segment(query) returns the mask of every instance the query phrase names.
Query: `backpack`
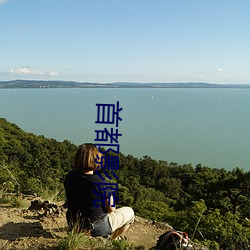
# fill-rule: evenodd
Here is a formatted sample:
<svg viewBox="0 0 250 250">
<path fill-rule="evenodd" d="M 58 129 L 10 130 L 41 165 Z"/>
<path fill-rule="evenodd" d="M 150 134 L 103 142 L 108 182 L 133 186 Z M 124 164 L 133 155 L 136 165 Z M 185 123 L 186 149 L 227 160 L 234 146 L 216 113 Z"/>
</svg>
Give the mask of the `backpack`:
<svg viewBox="0 0 250 250">
<path fill-rule="evenodd" d="M 186 232 L 182 232 L 173 230 L 169 231 L 168 231 L 161 235 L 158 240 L 156 245 L 156 249 L 174 250 L 181 249 L 193 249 L 191 245 L 189 245 L 189 242 L 188 235 Z"/>
</svg>

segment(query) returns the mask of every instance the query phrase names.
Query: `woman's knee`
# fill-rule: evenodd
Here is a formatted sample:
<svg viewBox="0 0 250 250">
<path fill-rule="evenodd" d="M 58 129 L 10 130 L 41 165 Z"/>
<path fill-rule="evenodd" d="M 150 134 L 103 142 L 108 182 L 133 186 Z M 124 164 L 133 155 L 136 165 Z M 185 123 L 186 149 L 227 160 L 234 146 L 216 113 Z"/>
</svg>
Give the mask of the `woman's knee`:
<svg viewBox="0 0 250 250">
<path fill-rule="evenodd" d="M 134 211 L 131 207 L 130 207 L 128 207 L 130 213 L 133 218 L 134 218 L 134 214 L 135 216 Z"/>
<path fill-rule="evenodd" d="M 124 207 L 124 216 L 126 217 L 127 223 L 128 224 L 133 223 L 134 221 L 134 210 L 130 207 Z"/>
</svg>

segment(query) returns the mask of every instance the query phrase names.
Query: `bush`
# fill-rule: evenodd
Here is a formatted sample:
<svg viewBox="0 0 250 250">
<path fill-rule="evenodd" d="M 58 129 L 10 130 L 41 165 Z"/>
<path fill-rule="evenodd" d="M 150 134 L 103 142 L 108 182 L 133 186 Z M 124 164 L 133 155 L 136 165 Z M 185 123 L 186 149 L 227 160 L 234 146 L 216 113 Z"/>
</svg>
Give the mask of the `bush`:
<svg viewBox="0 0 250 250">
<path fill-rule="evenodd" d="M 171 213 L 172 215 L 172 210 L 166 203 L 158 201 L 159 202 L 149 201 L 140 201 L 142 202 L 137 202 L 133 208 L 136 214 L 145 218 L 146 218 L 159 221 L 166 221 L 166 219 Z"/>
<path fill-rule="evenodd" d="M 13 198 L 12 196 L 11 203 L 10 201 L 12 207 L 19 208 L 24 208 L 28 207 L 28 201 L 23 199 L 20 197 L 18 197 L 14 196 Z"/>
<path fill-rule="evenodd" d="M 76 231 L 72 230 L 67 237 L 61 240 L 58 245 L 56 249 L 61 250 L 114 250 L 142 250 L 145 248 L 142 246 L 133 247 L 128 241 L 124 240 L 116 240 L 106 239 L 102 237 L 97 237 L 93 238 L 89 237 L 87 232 L 85 233 L 76 233 Z"/>
<path fill-rule="evenodd" d="M 60 241 L 59 242 L 57 249 L 60 250 L 77 250 L 92 249 L 93 243 L 89 237 L 86 234 L 82 233 L 77 233 L 73 230 L 72 230 L 67 237 L 63 239 Z"/>
<path fill-rule="evenodd" d="M 11 202 L 11 197 L 6 196 L 2 196 L 1 198 L 0 196 L 0 204 L 7 204 Z"/>
</svg>

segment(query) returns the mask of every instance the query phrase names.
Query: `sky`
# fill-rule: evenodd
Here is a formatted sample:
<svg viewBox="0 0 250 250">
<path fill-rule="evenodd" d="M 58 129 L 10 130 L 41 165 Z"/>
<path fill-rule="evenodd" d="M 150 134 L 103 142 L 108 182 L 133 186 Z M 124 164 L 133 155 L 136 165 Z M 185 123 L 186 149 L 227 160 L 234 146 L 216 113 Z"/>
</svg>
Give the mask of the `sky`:
<svg viewBox="0 0 250 250">
<path fill-rule="evenodd" d="M 244 0 L 0 0 L 0 81 L 20 79 L 33 80 L 58 80 L 105 83 L 110 82 L 204 82 L 226 84 L 250 83 L 250 0 Z"/>
</svg>

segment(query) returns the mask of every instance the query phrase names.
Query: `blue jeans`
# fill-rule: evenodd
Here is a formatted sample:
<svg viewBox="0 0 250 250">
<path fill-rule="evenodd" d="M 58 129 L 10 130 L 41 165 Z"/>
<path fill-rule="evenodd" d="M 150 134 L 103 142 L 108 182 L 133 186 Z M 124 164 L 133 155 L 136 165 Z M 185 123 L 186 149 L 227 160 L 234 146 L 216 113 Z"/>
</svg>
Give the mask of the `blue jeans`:
<svg viewBox="0 0 250 250">
<path fill-rule="evenodd" d="M 104 236 L 104 237 L 109 235 L 113 232 L 112 231 L 109 221 L 107 213 L 106 215 L 105 215 L 96 221 L 91 223 L 90 222 L 92 230 L 91 231 L 91 235 L 95 237 L 96 236 Z"/>
</svg>

